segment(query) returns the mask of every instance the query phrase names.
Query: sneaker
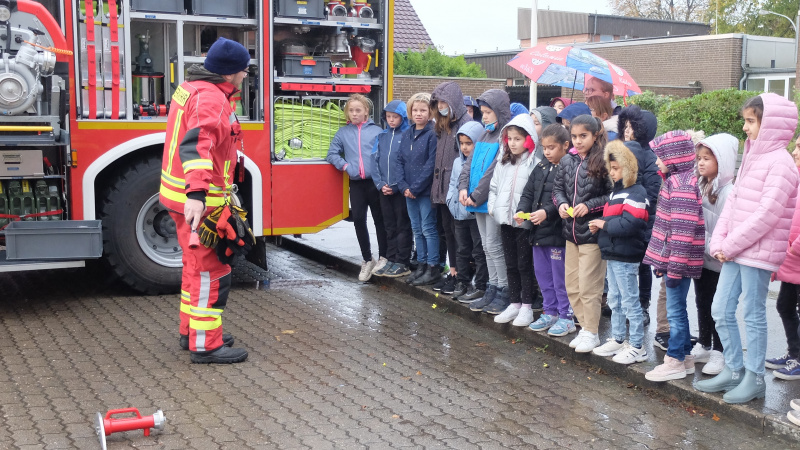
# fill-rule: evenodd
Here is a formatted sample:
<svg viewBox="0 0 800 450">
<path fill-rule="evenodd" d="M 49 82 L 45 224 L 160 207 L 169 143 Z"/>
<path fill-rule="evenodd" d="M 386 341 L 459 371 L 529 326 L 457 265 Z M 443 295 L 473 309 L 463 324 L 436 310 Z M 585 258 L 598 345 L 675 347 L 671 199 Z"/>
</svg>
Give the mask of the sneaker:
<svg viewBox="0 0 800 450">
<path fill-rule="evenodd" d="M 581 342 L 583 338 L 586 333 L 586 331 L 582 329 L 582 330 L 578 332 L 577 336 L 569 343 L 569 347 L 575 349 L 580 342 Z"/>
<path fill-rule="evenodd" d="M 387 266 L 392 264 L 384 257 L 380 257 L 378 261 L 376 263 L 371 271 L 373 275 L 375 275 L 382 276 L 382 275 L 385 270 L 384 270 Z"/>
<path fill-rule="evenodd" d="M 790 359 L 792 359 L 788 354 L 775 358 L 767 359 L 765 362 L 765 367 L 769 369 L 780 369 L 785 367 Z"/>
<path fill-rule="evenodd" d="M 695 357 L 694 358 L 695 363 L 707 363 L 710 357 L 711 351 L 706 349 L 702 344 L 698 343 L 694 345 L 691 351 L 691 355 Z"/>
<path fill-rule="evenodd" d="M 498 314 L 494 319 L 494 323 L 506 323 L 510 322 L 515 319 L 519 314 L 521 307 L 517 305 L 509 304 L 502 313 Z"/>
<path fill-rule="evenodd" d="M 708 362 L 703 366 L 702 371 L 703 374 L 712 375 L 716 375 L 720 373 L 724 369 L 725 363 L 723 354 L 720 351 L 712 350 L 709 353 Z"/>
<path fill-rule="evenodd" d="M 786 380 L 796 380 L 800 379 L 800 363 L 797 359 L 792 359 L 787 362 L 786 368 L 778 369 L 773 371 L 774 376 L 781 379 Z"/>
<path fill-rule="evenodd" d="M 483 308 L 490 304 L 494 299 L 497 294 L 498 288 L 493 285 L 489 285 L 487 288 L 483 297 L 470 303 L 469 305 L 471 311 L 479 312 L 483 310 Z"/>
<path fill-rule="evenodd" d="M 787 412 L 787 418 L 788 420 L 796 425 L 800 426 L 800 411 L 794 410 Z"/>
<path fill-rule="evenodd" d="M 530 329 L 537 332 L 546 331 L 554 325 L 560 319 L 556 316 L 553 316 L 548 314 L 542 314 L 537 320 L 529 325 Z"/>
<path fill-rule="evenodd" d="M 437 292 L 441 291 L 450 276 L 449 272 L 445 277 L 442 277 L 439 281 L 435 283 L 432 289 Z"/>
<path fill-rule="evenodd" d="M 668 342 L 670 334 L 668 331 L 663 333 L 656 333 L 653 343 L 654 345 L 662 350 L 667 351 L 668 347 Z"/>
<path fill-rule="evenodd" d="M 580 342 L 575 348 L 575 352 L 580 353 L 588 353 L 600 345 L 600 343 L 598 335 L 585 330 L 584 338 Z"/>
<path fill-rule="evenodd" d="M 522 308 L 519 313 L 512 323 L 512 326 L 521 327 L 526 327 L 530 325 L 533 321 L 533 317 L 534 313 L 531 308 Z"/>
<path fill-rule="evenodd" d="M 360 272 L 358 278 L 359 281 L 364 282 L 368 281 L 372 275 L 372 270 L 376 263 L 373 259 L 369 261 L 365 261 L 362 263 Z"/>
<path fill-rule="evenodd" d="M 410 268 L 404 264 L 400 263 L 394 263 L 390 267 L 385 269 L 383 276 L 392 278 L 396 278 L 404 276 L 410 274 L 411 272 Z"/>
<path fill-rule="evenodd" d="M 547 334 L 551 336 L 565 336 L 569 334 L 574 333 L 577 331 L 574 321 L 571 319 L 564 319 L 558 318 L 555 324 L 550 327 Z"/>
<path fill-rule="evenodd" d="M 436 266 L 429 266 L 425 273 L 420 277 L 414 280 L 411 284 L 414 286 L 424 286 L 434 284 L 438 282 L 442 279 L 442 274 Z"/>
<path fill-rule="evenodd" d="M 484 307 L 482 311 L 488 314 L 494 315 L 499 314 L 505 310 L 509 306 L 510 302 L 508 295 L 507 288 L 498 288 L 494 299 L 491 303 Z"/>
<path fill-rule="evenodd" d="M 396 266 L 396 263 L 391 262 L 387 262 L 383 267 L 379 269 L 374 271 L 373 274 L 375 276 L 386 276 L 386 273 Z"/>
<path fill-rule="evenodd" d="M 640 348 L 633 347 L 627 340 L 623 344 L 623 348 L 619 350 L 617 354 L 611 360 L 617 363 L 627 365 L 648 360 L 648 354 L 644 347 Z"/>
<path fill-rule="evenodd" d="M 693 356 L 691 355 L 686 355 L 684 361 L 684 365 L 685 373 L 688 375 L 693 375 L 695 372 L 695 361 Z"/>
<path fill-rule="evenodd" d="M 794 399 L 790 401 L 790 406 L 793 410 L 798 411 L 800 411 L 800 399 Z"/>
<path fill-rule="evenodd" d="M 660 382 L 672 380 L 682 379 L 686 377 L 686 371 L 684 366 L 684 362 L 671 357 L 669 355 L 665 355 L 663 364 L 657 366 L 653 369 L 645 374 L 645 378 L 650 381 Z"/>
<path fill-rule="evenodd" d="M 448 274 L 445 281 L 444 285 L 441 290 L 442 293 L 448 295 L 452 295 L 455 290 L 456 280 L 456 276 Z"/>
<path fill-rule="evenodd" d="M 617 342 L 614 338 L 609 338 L 603 345 L 597 347 L 592 350 L 593 353 L 599 356 L 613 356 L 615 355 L 624 348 L 624 343 Z"/>
<path fill-rule="evenodd" d="M 469 304 L 476 301 L 481 299 L 485 296 L 486 292 L 485 290 L 481 290 L 474 287 L 469 287 L 466 293 L 458 297 L 458 300 L 460 303 Z"/>
<path fill-rule="evenodd" d="M 466 294 L 468 291 L 469 285 L 460 281 L 455 284 L 452 294 L 453 301 L 454 300 L 459 300 L 459 297 Z"/>
</svg>

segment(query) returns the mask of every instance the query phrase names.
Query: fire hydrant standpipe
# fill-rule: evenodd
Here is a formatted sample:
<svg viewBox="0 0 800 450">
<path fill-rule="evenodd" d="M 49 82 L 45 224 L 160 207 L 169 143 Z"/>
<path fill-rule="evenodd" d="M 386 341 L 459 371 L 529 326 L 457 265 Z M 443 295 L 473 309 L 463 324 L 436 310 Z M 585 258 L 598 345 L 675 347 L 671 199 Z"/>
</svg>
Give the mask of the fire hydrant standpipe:
<svg viewBox="0 0 800 450">
<path fill-rule="evenodd" d="M 154 415 L 142 417 L 137 408 L 126 408 L 107 411 L 105 418 L 99 411 L 95 417 L 95 430 L 100 442 L 102 450 L 107 450 L 106 437 L 116 432 L 130 431 L 140 429 L 144 430 L 144 436 L 150 436 L 150 428 L 154 428 L 158 430 L 163 430 L 166 422 L 165 414 L 159 409 Z M 134 413 L 137 417 L 116 418 L 112 418 L 113 415 L 121 414 Z"/>
</svg>

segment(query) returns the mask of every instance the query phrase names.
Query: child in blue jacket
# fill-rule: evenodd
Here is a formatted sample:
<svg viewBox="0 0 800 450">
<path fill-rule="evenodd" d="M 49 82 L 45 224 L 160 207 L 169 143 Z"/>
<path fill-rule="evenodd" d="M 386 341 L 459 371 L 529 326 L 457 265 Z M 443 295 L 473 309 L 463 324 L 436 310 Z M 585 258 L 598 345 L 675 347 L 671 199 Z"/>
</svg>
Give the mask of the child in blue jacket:
<svg viewBox="0 0 800 450">
<path fill-rule="evenodd" d="M 403 101 L 393 99 L 383 110 L 383 120 L 388 126 L 377 138 L 373 153 L 372 179 L 379 192 L 381 209 L 387 236 L 387 263 L 382 267 L 376 266 L 372 273 L 378 276 L 398 277 L 410 274 L 410 259 L 413 242 L 411 224 L 406 205 L 405 197 L 397 185 L 398 175 L 394 169 L 396 163 L 403 134 L 409 127 L 407 115 L 407 106 Z"/>
</svg>

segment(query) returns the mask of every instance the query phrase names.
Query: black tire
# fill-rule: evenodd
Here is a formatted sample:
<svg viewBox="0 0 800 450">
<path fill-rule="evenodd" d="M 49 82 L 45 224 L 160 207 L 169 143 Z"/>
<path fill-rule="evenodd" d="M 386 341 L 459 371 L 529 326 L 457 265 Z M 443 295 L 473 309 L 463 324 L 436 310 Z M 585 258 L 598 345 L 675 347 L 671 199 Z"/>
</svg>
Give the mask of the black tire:
<svg viewBox="0 0 800 450">
<path fill-rule="evenodd" d="M 121 170 L 111 181 L 105 192 L 100 213 L 103 229 L 104 259 L 114 273 L 122 282 L 138 292 L 150 295 L 156 295 L 180 292 L 182 250 L 177 244 L 174 223 L 158 200 L 157 196 L 160 184 L 161 160 L 154 157 L 135 162 Z"/>
</svg>

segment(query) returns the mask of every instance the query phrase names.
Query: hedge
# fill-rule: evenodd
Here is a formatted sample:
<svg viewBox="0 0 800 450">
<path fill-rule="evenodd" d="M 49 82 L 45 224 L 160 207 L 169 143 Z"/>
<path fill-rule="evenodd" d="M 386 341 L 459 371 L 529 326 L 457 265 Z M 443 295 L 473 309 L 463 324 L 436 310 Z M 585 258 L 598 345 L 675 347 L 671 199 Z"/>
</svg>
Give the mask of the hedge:
<svg viewBox="0 0 800 450">
<path fill-rule="evenodd" d="M 664 105 L 657 117 L 658 119 L 659 133 L 679 129 L 688 129 L 703 130 L 707 136 L 719 133 L 729 133 L 744 141 L 746 137 L 742 129 L 743 123 L 740 110 L 745 101 L 757 93 L 749 91 L 742 91 L 732 88 L 703 93 L 686 99 L 677 100 Z"/>
</svg>

